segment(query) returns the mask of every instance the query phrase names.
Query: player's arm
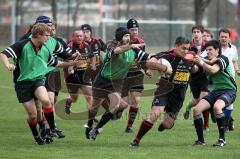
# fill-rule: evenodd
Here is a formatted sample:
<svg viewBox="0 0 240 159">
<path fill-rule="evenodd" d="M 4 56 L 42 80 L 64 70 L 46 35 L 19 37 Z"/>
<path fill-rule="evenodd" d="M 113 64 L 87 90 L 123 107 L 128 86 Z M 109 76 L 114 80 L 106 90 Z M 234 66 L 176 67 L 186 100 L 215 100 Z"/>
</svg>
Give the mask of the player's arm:
<svg viewBox="0 0 240 159">
<path fill-rule="evenodd" d="M 114 49 L 113 53 L 114 51 L 114 54 L 120 54 L 125 52 L 131 49 L 135 49 L 140 50 L 143 45 L 144 44 L 127 44 L 125 45 L 118 46 Z"/>
<path fill-rule="evenodd" d="M 63 59 L 70 59 L 78 56 L 79 54 L 79 52 L 77 51 L 74 52 L 71 48 L 67 47 L 65 50 L 60 43 L 60 42 L 57 41 L 57 43 L 56 47 L 54 51 L 54 54 Z"/>
<path fill-rule="evenodd" d="M 57 60 L 58 59 L 53 56 L 54 55 L 49 54 L 48 64 L 47 62 L 48 66 L 59 67 L 66 68 L 72 66 L 76 66 L 81 62 L 79 61 L 71 61 L 73 60 L 68 61 L 64 61 L 64 62 Z"/>
<path fill-rule="evenodd" d="M 146 67 L 153 70 L 158 70 L 165 73 L 170 75 L 171 73 L 172 75 L 172 68 L 166 66 L 161 64 L 162 63 L 160 63 L 157 61 L 159 60 L 154 57 L 150 57 L 152 58 L 148 58 L 146 62 Z"/>
<path fill-rule="evenodd" d="M 199 64 L 203 69 L 212 74 L 214 74 L 223 69 L 226 68 L 226 63 L 225 63 L 224 59 L 220 58 L 216 61 L 216 63 L 212 65 L 206 63 L 206 61 L 205 63 L 201 57 L 196 57 L 195 62 Z M 222 62 L 224 62 L 225 64 L 225 66 L 219 64 Z"/>
<path fill-rule="evenodd" d="M 8 58 L 5 54 L 1 53 L 0 56 L 1 60 L 6 68 L 10 71 L 13 71 L 15 69 L 15 65 L 11 63 L 10 62 Z"/>
<path fill-rule="evenodd" d="M 13 71 L 14 70 L 16 66 L 9 61 L 9 58 L 17 59 L 18 58 L 21 56 L 22 49 L 24 44 L 29 41 L 25 40 L 24 41 L 18 42 L 8 47 L 4 50 L 2 51 L 4 52 L 0 53 L 0 58 L 4 65 L 9 71 Z"/>
</svg>

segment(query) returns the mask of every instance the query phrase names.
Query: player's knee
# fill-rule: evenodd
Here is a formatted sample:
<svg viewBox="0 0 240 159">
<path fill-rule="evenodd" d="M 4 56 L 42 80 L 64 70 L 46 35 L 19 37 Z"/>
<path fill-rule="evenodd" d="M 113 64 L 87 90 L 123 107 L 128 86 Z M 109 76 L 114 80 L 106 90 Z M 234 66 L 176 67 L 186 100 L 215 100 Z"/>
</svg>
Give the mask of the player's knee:
<svg viewBox="0 0 240 159">
<path fill-rule="evenodd" d="M 194 106 L 193 111 L 194 116 L 201 114 L 201 110 L 197 107 L 195 107 Z"/>
<path fill-rule="evenodd" d="M 171 129 L 174 125 L 174 119 L 170 117 L 168 117 L 168 118 L 164 120 L 162 124 L 165 129 Z"/>
<path fill-rule="evenodd" d="M 45 99 L 41 101 L 43 108 L 47 108 L 51 107 L 51 103 L 49 99 Z"/>
<path fill-rule="evenodd" d="M 213 110 L 215 115 L 216 114 L 220 114 L 222 112 L 222 108 L 217 106 L 218 105 L 214 105 Z"/>
<path fill-rule="evenodd" d="M 35 112 L 29 112 L 28 114 L 29 120 L 33 121 L 37 119 L 37 113 Z"/>
</svg>

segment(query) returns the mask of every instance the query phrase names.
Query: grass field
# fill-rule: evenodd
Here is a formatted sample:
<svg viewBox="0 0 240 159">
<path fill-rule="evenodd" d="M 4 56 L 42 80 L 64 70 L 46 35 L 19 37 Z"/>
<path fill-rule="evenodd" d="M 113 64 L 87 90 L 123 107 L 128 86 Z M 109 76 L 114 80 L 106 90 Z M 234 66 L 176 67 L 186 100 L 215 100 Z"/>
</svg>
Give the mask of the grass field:
<svg viewBox="0 0 240 159">
<path fill-rule="evenodd" d="M 193 159 L 197 158 L 202 159 L 217 159 L 221 158 L 226 159 L 240 158 L 240 137 L 239 118 L 240 110 L 238 106 L 240 101 L 238 97 L 235 103 L 235 109 L 233 113 L 233 116 L 235 120 L 235 131 L 226 134 L 227 145 L 222 148 L 215 148 L 211 145 L 216 142 L 218 135 L 217 126 L 210 121 L 210 131 L 205 133 L 205 137 L 207 145 L 203 147 L 193 147 L 192 145 L 196 138 L 194 126 L 192 126 L 192 120 L 183 120 L 183 116 L 181 115 L 184 109 L 182 109 L 179 117 L 173 129 L 159 133 L 157 129 L 160 121 L 157 122 L 152 129 L 143 139 L 139 148 L 137 149 L 132 149 L 127 146 L 132 140 L 136 134 L 127 134 L 123 132 L 126 125 L 126 115 L 127 111 L 124 112 L 123 118 L 117 121 L 110 121 L 104 128 L 103 133 L 99 135 L 96 141 L 90 141 L 85 139 L 83 126 L 86 122 L 86 120 L 63 120 L 58 116 L 56 120 L 58 126 L 66 133 L 66 138 L 62 139 L 54 139 L 54 143 L 42 146 L 36 145 L 33 141 L 30 131 L 26 123 L 26 114 L 22 105 L 18 103 L 13 87 L 12 78 L 12 74 L 4 68 L 2 64 L 0 64 L 0 159 L 22 159 L 31 158 L 38 159 L 47 158 L 70 159 L 75 158 L 98 159 L 102 158 L 107 159 L 109 158 L 124 159 L 144 158 L 151 159 L 157 158 L 162 159 Z M 149 113 L 152 97 L 144 97 L 141 102 L 141 113 L 134 125 L 135 129 L 137 130 L 141 121 Z M 86 109 L 84 98 L 80 98 L 77 104 L 74 104 L 73 112 L 77 112 Z M 60 93 L 59 100 L 66 98 L 68 94 Z M 190 95 L 188 91 L 186 101 L 188 101 Z"/>
</svg>

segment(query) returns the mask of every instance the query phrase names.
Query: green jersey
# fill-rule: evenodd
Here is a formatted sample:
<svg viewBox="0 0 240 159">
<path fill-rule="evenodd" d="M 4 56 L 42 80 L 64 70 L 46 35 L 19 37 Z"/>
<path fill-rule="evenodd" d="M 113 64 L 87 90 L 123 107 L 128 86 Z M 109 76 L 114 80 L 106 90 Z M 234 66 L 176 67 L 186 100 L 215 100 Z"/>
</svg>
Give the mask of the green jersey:
<svg viewBox="0 0 240 159">
<path fill-rule="evenodd" d="M 101 76 L 107 79 L 114 80 L 124 79 L 127 75 L 130 68 L 131 68 L 133 61 L 140 62 L 146 61 L 149 55 L 150 54 L 148 54 L 141 50 L 135 50 L 131 49 L 122 53 L 118 54 L 116 54 L 115 55 L 114 50 L 116 47 L 112 47 L 109 49 L 108 50 L 104 60 L 104 64 L 103 68 L 101 72 Z"/>
<path fill-rule="evenodd" d="M 56 58 L 53 57 L 53 52 L 60 53 L 62 49 L 60 45 L 53 45 L 57 43 L 56 42 L 53 38 L 49 38 L 47 42 L 44 44 L 37 50 L 31 41 L 31 39 L 28 39 L 20 41 L 12 45 L 5 49 L 2 53 L 6 55 L 9 59 L 11 57 L 15 60 L 16 68 L 14 71 L 14 82 L 21 81 L 33 81 L 39 79 L 43 79 L 45 78 L 45 74 L 49 72 L 49 66 L 56 66 L 58 62 Z"/>
<path fill-rule="evenodd" d="M 236 81 L 235 83 L 233 72 L 231 70 L 231 64 L 230 66 L 228 58 L 222 55 L 219 55 L 217 58 L 216 62 L 213 64 L 217 64 L 220 68 L 220 69 L 217 73 L 213 74 L 208 73 L 208 78 L 211 84 L 211 89 L 212 91 L 219 90 L 237 90 Z"/>
</svg>

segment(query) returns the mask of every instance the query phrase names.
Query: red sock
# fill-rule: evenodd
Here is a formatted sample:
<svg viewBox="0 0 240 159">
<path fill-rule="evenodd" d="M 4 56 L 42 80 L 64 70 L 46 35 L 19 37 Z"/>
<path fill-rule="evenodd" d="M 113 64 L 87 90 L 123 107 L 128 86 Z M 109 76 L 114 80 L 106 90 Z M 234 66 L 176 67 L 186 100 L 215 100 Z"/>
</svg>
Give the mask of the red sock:
<svg viewBox="0 0 240 159">
<path fill-rule="evenodd" d="M 143 136 L 152 128 L 153 125 L 154 124 L 146 120 L 143 120 L 142 124 L 141 125 L 137 135 L 134 140 L 139 143 Z"/>
<path fill-rule="evenodd" d="M 138 111 L 139 108 L 131 107 L 130 107 L 129 111 L 128 122 L 127 127 L 132 127 L 133 124 L 137 115 Z"/>
</svg>

